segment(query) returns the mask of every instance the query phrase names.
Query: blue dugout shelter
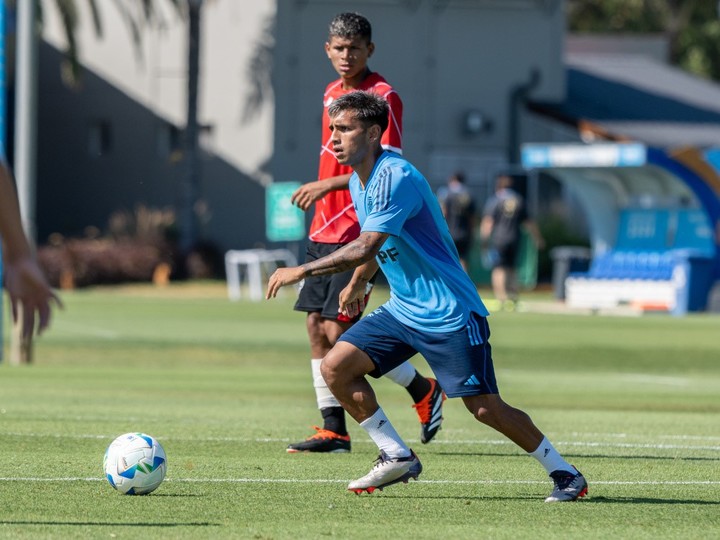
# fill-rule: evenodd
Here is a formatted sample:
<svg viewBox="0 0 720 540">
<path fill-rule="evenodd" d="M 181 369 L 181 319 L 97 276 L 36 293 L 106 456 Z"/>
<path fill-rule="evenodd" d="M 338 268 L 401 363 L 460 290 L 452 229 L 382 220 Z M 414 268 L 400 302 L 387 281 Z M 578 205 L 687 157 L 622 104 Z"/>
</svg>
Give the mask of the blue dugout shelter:
<svg viewBox="0 0 720 540">
<path fill-rule="evenodd" d="M 640 308 L 663 309 L 678 314 L 705 309 L 710 288 L 720 279 L 720 246 L 717 233 L 720 229 L 720 175 L 707 161 L 708 153 L 693 150 L 669 151 L 635 143 L 598 143 L 589 145 L 579 144 L 554 145 L 528 144 L 522 150 L 522 165 L 533 171 L 544 170 L 560 181 L 579 201 L 589 226 L 593 258 L 589 272 L 569 276 L 565 282 L 567 303 L 572 306 L 599 308 L 632 303 Z"/>
<path fill-rule="evenodd" d="M 664 63 L 642 55 L 620 54 L 572 53 L 566 57 L 566 99 L 560 103 L 530 103 L 532 112 L 574 127 L 585 144 L 527 144 L 522 151 L 523 166 L 534 171 L 543 170 L 560 181 L 580 203 L 589 228 L 593 259 L 589 272 L 566 279 L 567 302 L 590 306 L 627 303 L 666 309 L 677 314 L 705 309 L 709 291 L 720 277 L 720 85 L 696 77 Z"/>
</svg>

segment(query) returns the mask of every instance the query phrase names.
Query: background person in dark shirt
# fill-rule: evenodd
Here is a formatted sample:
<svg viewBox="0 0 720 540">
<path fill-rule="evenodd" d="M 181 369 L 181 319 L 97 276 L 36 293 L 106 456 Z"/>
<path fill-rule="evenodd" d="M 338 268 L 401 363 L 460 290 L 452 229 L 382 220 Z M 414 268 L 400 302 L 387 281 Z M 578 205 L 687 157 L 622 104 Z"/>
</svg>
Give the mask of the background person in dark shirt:
<svg viewBox="0 0 720 540">
<path fill-rule="evenodd" d="M 461 264 L 467 273 L 468 268 L 467 259 L 473 242 L 475 221 L 475 213 L 476 209 L 474 201 L 469 191 L 465 185 L 465 175 L 461 172 L 456 172 L 448 178 L 447 186 L 439 189 L 437 194 L 443 214 L 447 222 L 453 240 L 459 255 Z"/>
<path fill-rule="evenodd" d="M 519 292 L 516 267 L 521 238 L 521 229 L 524 227 L 532 237 L 538 249 L 544 247 L 544 241 L 534 220 L 530 218 L 523 197 L 512 189 L 513 180 L 510 176 L 503 174 L 496 178 L 495 194 L 488 201 L 484 209 L 481 225 L 481 237 L 486 241 L 491 254 L 489 258 L 492 265 L 491 281 L 494 294 L 503 309 L 513 309 L 517 301 Z"/>
</svg>

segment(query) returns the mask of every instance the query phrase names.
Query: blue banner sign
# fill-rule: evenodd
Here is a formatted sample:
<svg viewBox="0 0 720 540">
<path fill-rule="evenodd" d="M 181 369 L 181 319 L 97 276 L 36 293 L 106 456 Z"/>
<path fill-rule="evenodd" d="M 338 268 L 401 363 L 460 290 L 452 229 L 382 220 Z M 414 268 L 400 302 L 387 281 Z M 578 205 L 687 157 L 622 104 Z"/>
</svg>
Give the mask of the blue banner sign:
<svg viewBox="0 0 720 540">
<path fill-rule="evenodd" d="M 644 144 L 634 143 L 599 143 L 590 145 L 580 144 L 560 144 L 556 145 L 536 144 L 526 144 L 522 146 L 522 165 L 526 168 L 575 168 L 598 167 L 636 167 L 645 165 L 647 161 L 647 149 Z"/>
</svg>

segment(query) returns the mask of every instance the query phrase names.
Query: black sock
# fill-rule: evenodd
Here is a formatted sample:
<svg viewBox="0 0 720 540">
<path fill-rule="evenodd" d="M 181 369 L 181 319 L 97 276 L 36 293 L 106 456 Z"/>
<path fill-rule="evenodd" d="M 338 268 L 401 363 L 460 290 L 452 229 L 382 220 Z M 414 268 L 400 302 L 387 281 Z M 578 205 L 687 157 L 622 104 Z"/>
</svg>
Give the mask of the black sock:
<svg viewBox="0 0 720 540">
<path fill-rule="evenodd" d="M 329 407 L 321 409 L 321 413 L 324 420 L 324 429 L 331 431 L 340 435 L 347 435 L 347 431 L 344 410 L 342 407 Z"/>
<path fill-rule="evenodd" d="M 415 403 L 419 403 L 430 391 L 432 387 L 430 381 L 424 377 L 418 372 L 416 370 L 416 375 L 409 385 L 406 388 Z"/>
</svg>

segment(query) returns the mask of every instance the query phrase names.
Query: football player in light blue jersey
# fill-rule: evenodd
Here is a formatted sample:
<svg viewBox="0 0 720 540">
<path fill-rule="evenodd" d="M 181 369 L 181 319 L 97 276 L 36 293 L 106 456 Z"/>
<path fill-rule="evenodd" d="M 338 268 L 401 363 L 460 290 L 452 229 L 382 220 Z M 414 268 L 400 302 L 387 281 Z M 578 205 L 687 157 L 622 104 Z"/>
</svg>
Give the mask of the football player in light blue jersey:
<svg viewBox="0 0 720 540">
<path fill-rule="evenodd" d="M 423 355 L 449 397 L 460 397 L 477 420 L 499 431 L 540 462 L 555 483 L 547 502 L 573 501 L 587 494 L 587 483 L 583 475 L 563 459 L 526 413 L 507 404 L 499 396 L 493 365 L 486 310 L 471 279 L 464 273 L 437 201 L 423 176 L 406 159 L 382 149 L 379 141 L 388 121 L 388 104 L 381 98 L 368 92 L 354 92 L 337 99 L 329 109 L 333 149 L 339 162 L 353 167 L 350 189 L 362 229 L 358 238 L 332 254 L 297 267 L 279 269 L 270 277 L 266 298 L 273 298 L 282 286 L 294 284 L 308 276 L 335 273 L 355 268 L 351 283 L 340 293 L 340 309 L 350 317 L 363 309 L 365 285 L 379 268 L 384 272 L 391 289 L 391 299 L 350 328 L 324 358 L 320 369 L 328 387 L 348 413 L 364 428 L 380 450 L 378 461 L 368 474 L 350 483 L 348 489 L 356 493 L 369 492 L 417 477 L 423 469 L 420 460 L 398 434 L 380 406 L 366 376 L 378 377 L 419 353 Z"/>
<path fill-rule="evenodd" d="M 356 172 L 350 179 L 350 191 L 362 230 L 388 234 L 387 238 L 377 256 L 380 266 L 390 285 L 391 299 L 385 306 L 388 312 L 404 324 L 422 331 L 435 333 L 453 331 L 464 327 L 472 311 L 484 317 L 489 315 L 479 296 L 475 287 L 460 264 L 458 254 L 437 200 L 426 180 L 414 166 L 397 154 L 385 150 L 375 164 L 371 182 L 365 188 Z"/>
</svg>

